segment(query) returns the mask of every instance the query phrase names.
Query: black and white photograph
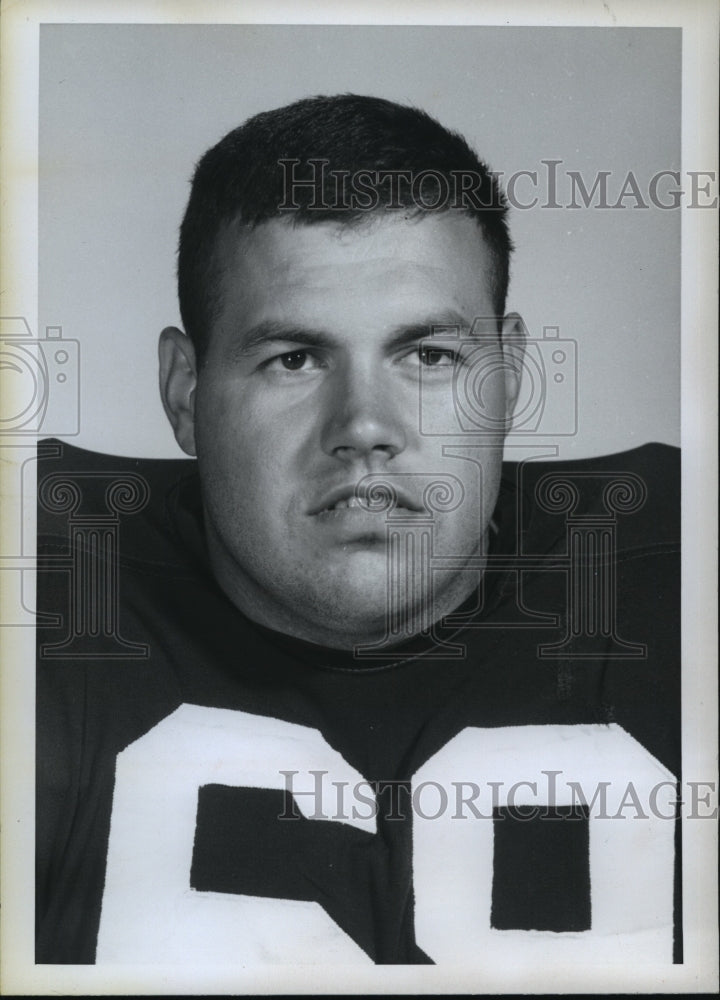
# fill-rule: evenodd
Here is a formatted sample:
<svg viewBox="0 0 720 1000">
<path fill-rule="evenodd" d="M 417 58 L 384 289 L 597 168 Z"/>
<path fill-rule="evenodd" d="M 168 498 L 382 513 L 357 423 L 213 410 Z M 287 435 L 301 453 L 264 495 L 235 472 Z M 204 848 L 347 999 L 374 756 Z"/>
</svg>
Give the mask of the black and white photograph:
<svg viewBox="0 0 720 1000">
<path fill-rule="evenodd" d="M 3 8 L 2 476 L 3 992 L 10 994 L 133 995 L 693 993 L 718 990 L 717 853 L 717 4 L 694 0 L 677 11 L 664 3 L 580 4 L 335 5 L 135 3 L 27 3 Z"/>
</svg>

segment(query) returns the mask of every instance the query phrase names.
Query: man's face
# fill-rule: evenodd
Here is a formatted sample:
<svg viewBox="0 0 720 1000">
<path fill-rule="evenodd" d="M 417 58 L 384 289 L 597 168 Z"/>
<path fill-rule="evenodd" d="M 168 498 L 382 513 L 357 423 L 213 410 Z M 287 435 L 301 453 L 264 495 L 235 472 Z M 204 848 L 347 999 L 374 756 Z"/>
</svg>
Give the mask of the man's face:
<svg viewBox="0 0 720 1000">
<path fill-rule="evenodd" d="M 518 386 L 497 332 L 479 342 L 469 336 L 475 317 L 491 317 L 490 257 L 477 224 L 468 217 L 444 215 L 407 219 L 400 215 L 375 217 L 354 228 L 329 222 L 295 227 L 286 219 L 274 219 L 249 232 L 229 231 L 221 238 L 219 259 L 224 260 L 219 313 L 211 329 L 206 356 L 195 378 L 191 347 L 177 330 L 166 336 L 165 371 L 187 369 L 174 379 L 185 388 L 165 391 L 180 445 L 198 457 L 210 557 L 217 579 L 238 607 L 260 623 L 315 642 L 346 648 L 384 638 L 389 597 L 387 529 L 393 524 L 400 535 L 432 532 L 432 556 L 482 557 L 499 483 L 505 418 Z M 414 571 L 396 560 L 394 567 L 413 579 L 402 596 L 414 631 L 422 627 L 422 605 L 434 621 L 455 608 L 478 583 L 478 570 L 420 573 L 416 549 Z M 458 386 L 468 384 L 468 369 L 481 362 L 489 377 L 482 379 L 483 434 L 474 433 L 455 416 Z M 358 482 L 373 474 L 395 489 L 399 505 L 393 510 L 374 510 L 354 498 Z M 434 511 L 425 487 L 444 480 L 455 499 Z M 439 324 L 459 329 L 454 350 L 445 337 L 428 348 L 427 339 Z"/>
</svg>

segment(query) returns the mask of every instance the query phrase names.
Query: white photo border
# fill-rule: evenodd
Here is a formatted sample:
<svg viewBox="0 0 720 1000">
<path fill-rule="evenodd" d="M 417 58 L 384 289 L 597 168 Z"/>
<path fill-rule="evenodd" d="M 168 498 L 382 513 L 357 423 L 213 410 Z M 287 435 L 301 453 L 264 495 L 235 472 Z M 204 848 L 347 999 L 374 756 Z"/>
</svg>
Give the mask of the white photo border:
<svg viewBox="0 0 720 1000">
<path fill-rule="evenodd" d="M 479 968 L 385 967 L 368 970 L 308 967 L 185 972 L 163 967 L 40 966 L 34 964 L 33 892 L 34 874 L 34 630 L 4 628 L 0 634 L 3 655 L 2 724 L 2 992 L 21 995 L 196 994 L 450 993 L 695 992 L 717 990 L 717 824 L 683 821 L 684 963 L 676 966 L 561 969 L 548 967 L 481 977 Z M 681 27 L 683 31 L 683 170 L 706 170 L 718 176 L 717 135 L 718 5 L 708 0 L 673 3 L 626 0 L 621 4 L 559 2 L 453 3 L 261 3 L 242 6 L 227 0 L 173 2 L 88 0 L 22 1 L 2 4 L 2 166 L 3 216 L 0 315 L 25 315 L 37 330 L 37 185 L 39 29 L 43 23 L 115 23 L 391 24 Z M 715 782 L 712 804 L 717 805 L 717 605 L 716 582 L 717 520 L 717 213 L 682 208 L 683 714 L 683 781 Z M 24 534 L 34 539 L 33 516 L 20 511 Z M 10 517 L 3 522 L 2 553 L 15 551 L 7 534 Z"/>
</svg>

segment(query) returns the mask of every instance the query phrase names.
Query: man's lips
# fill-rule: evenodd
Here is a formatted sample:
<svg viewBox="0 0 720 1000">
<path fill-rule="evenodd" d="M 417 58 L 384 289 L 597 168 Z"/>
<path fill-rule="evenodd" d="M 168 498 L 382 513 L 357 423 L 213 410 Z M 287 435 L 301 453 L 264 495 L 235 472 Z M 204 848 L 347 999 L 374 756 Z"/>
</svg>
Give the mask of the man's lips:
<svg viewBox="0 0 720 1000">
<path fill-rule="evenodd" d="M 371 514 L 384 513 L 391 509 L 401 508 L 418 513 L 424 512 L 425 508 L 404 491 L 388 484 L 387 488 L 365 488 L 359 491 L 354 484 L 335 488 L 323 494 L 308 510 L 308 514 L 312 516 L 329 513 L 340 510 L 356 510 Z"/>
</svg>

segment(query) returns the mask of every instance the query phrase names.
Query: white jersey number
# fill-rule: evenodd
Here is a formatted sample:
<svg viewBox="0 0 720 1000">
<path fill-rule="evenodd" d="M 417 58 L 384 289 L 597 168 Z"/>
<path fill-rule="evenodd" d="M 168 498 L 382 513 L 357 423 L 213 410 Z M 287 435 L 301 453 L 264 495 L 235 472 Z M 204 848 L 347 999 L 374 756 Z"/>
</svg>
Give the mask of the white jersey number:
<svg viewBox="0 0 720 1000">
<path fill-rule="evenodd" d="M 337 783 L 368 786 L 315 729 L 238 711 L 183 705 L 118 755 L 105 883 L 96 962 L 174 963 L 195 965 L 371 963 L 369 957 L 328 915 L 318 903 L 193 890 L 189 885 L 199 789 L 207 784 L 285 790 L 287 769 L 294 770 L 293 790 L 315 793 L 295 797 L 296 807 L 306 818 L 319 822 L 347 823 L 373 835 L 377 825 L 366 806 L 343 820 L 318 818 L 337 814 Z M 413 861 L 417 943 L 435 962 L 477 962 L 492 968 L 538 960 L 589 962 L 672 961 L 674 823 L 653 814 L 638 820 L 631 809 L 622 820 L 590 817 L 591 930 L 569 933 L 493 929 L 489 923 L 493 873 L 493 823 L 450 800 L 442 811 L 431 806 L 432 793 L 439 785 L 452 795 L 461 781 L 481 788 L 473 803 L 485 817 L 507 802 L 507 790 L 517 782 L 536 782 L 537 792 L 518 786 L 514 804 L 541 805 L 548 771 L 557 771 L 555 805 L 570 804 L 569 782 L 579 782 L 589 801 L 600 782 L 607 784 L 606 812 L 615 814 L 629 781 L 645 803 L 652 788 L 667 780 L 669 789 L 656 810 L 671 813 L 672 776 L 619 726 L 582 725 L 465 729 L 416 772 L 412 784 L 418 806 L 413 819 Z M 317 811 L 317 772 L 322 770 L 322 809 Z"/>
</svg>

